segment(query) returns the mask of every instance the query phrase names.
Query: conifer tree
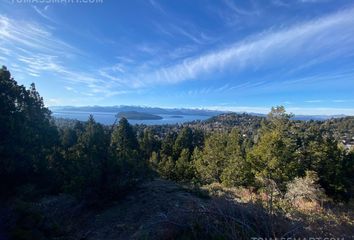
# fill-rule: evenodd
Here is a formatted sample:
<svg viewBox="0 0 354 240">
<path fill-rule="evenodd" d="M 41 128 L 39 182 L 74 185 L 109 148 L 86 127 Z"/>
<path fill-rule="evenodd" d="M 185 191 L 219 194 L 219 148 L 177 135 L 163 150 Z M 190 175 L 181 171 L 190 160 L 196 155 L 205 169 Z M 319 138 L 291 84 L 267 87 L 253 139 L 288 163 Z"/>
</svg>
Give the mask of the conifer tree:
<svg viewBox="0 0 354 240">
<path fill-rule="evenodd" d="M 292 116 L 286 113 L 284 107 L 271 108 L 272 109 L 268 116 L 270 125 L 264 125 L 261 131 L 260 139 L 254 147 L 248 156 L 251 163 L 253 172 L 256 176 L 274 181 L 282 190 L 285 190 L 286 181 L 287 182 L 297 176 L 299 171 L 299 164 L 295 156 L 297 147 L 296 142 L 289 130 L 290 118 Z"/>
<path fill-rule="evenodd" d="M 19 86 L 5 66 L 0 69 L 0 161 L 0 189 L 6 191 L 13 191 L 15 187 L 27 183 L 32 183 L 40 185 L 46 182 L 42 180 L 50 175 L 47 155 L 50 153 L 53 146 L 58 143 L 58 133 L 56 128 L 51 121 L 50 111 L 45 107 L 42 99 L 36 89 L 33 83 L 28 91 L 23 85 Z"/>
<path fill-rule="evenodd" d="M 108 151 L 107 147 L 108 143 L 108 139 L 101 124 L 96 123 L 92 115 L 90 115 L 86 125 L 85 130 L 80 136 L 76 145 L 71 150 L 71 165 L 69 173 L 72 177 L 69 180 L 67 188 L 71 191 L 79 195 L 98 195 L 101 193 L 105 183 L 103 182 L 105 171 L 104 172 L 108 159 Z"/>
</svg>

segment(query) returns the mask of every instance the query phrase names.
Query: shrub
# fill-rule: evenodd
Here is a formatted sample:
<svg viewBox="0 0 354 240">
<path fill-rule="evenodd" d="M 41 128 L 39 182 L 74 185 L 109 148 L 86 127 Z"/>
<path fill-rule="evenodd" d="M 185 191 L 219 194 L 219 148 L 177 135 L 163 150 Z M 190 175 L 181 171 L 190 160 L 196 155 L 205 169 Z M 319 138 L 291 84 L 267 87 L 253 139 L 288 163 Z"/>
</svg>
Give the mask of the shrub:
<svg viewBox="0 0 354 240">
<path fill-rule="evenodd" d="M 285 195 L 285 199 L 293 205 L 298 207 L 303 206 L 308 206 L 310 205 L 305 203 L 312 203 L 316 206 L 322 205 L 323 200 L 325 200 L 326 196 L 323 190 L 318 183 L 319 179 L 317 173 L 313 171 L 306 171 L 306 175 L 303 177 L 298 177 L 294 179 L 294 180 L 287 184 L 287 191 Z"/>
</svg>

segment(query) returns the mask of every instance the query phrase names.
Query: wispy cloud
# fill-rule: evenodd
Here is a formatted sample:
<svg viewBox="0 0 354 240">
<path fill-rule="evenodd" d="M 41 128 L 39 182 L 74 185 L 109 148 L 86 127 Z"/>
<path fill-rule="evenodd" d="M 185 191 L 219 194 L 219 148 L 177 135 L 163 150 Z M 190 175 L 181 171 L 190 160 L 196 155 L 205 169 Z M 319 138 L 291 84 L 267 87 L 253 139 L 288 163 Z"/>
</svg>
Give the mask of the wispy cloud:
<svg viewBox="0 0 354 240">
<path fill-rule="evenodd" d="M 287 2 L 282 0 L 273 0 L 271 1 L 273 5 L 281 7 L 287 7 L 291 5 Z"/>
<path fill-rule="evenodd" d="M 337 103 L 345 103 L 354 102 L 354 99 L 335 99 L 333 100 L 332 101 L 332 102 Z"/>
<path fill-rule="evenodd" d="M 55 79 L 68 83 L 76 85 L 80 85 L 81 91 L 76 90 L 74 86 L 66 87 L 65 90 L 88 96 L 101 95 L 108 97 L 120 94 L 125 94 L 119 88 L 119 79 L 108 73 L 105 74 L 104 69 L 92 69 L 94 70 L 72 68 L 68 67 L 70 62 L 74 61 L 82 61 L 84 56 L 81 51 L 62 40 L 54 36 L 52 29 L 33 22 L 29 22 L 19 21 L 0 15 L 0 42 L 2 45 L 0 48 L 3 61 L 12 62 L 11 71 L 17 75 L 34 77 L 51 76 Z M 113 72 L 125 73 L 123 64 L 116 64 L 111 68 Z"/>
<path fill-rule="evenodd" d="M 215 12 L 225 24 L 234 28 L 241 29 L 247 22 L 255 20 L 258 17 L 262 15 L 263 9 L 259 7 L 255 1 L 244 1 L 222 0 L 224 8 L 219 8 L 217 7 L 212 9 L 211 11 Z"/>
<path fill-rule="evenodd" d="M 154 21 L 154 25 L 156 28 L 157 32 L 161 33 L 163 35 L 167 36 L 171 38 L 176 38 L 179 36 L 181 36 L 188 40 L 192 43 L 199 45 L 202 45 L 211 43 L 215 41 L 216 39 L 212 37 L 209 36 L 198 28 L 192 24 L 180 20 L 179 19 L 178 24 L 172 23 L 167 23 L 163 24 L 155 22 Z M 174 22 L 176 21 L 172 20 L 170 21 Z"/>
<path fill-rule="evenodd" d="M 50 5 L 48 5 L 44 6 L 43 8 L 41 8 L 37 6 L 33 6 L 33 8 L 35 11 L 36 12 L 42 17 L 47 20 L 53 23 L 57 23 L 50 17 L 49 17 L 47 13 L 50 8 Z"/>
<path fill-rule="evenodd" d="M 146 73 L 142 73 L 133 81 L 128 77 L 127 81 L 133 82 L 133 86 L 138 87 L 154 83 L 163 84 L 173 84 L 202 77 L 204 74 L 228 68 L 239 69 L 250 67 L 256 67 L 264 65 L 270 61 L 277 61 L 281 63 L 286 59 L 300 59 L 313 56 L 318 56 L 332 48 L 337 53 L 331 57 L 343 56 L 354 53 L 354 32 L 348 30 L 354 28 L 354 9 L 350 9 L 315 20 L 303 23 L 277 31 L 270 31 L 233 44 L 223 49 L 212 51 L 206 54 L 189 58 L 177 64 Z"/>
<path fill-rule="evenodd" d="M 309 82 L 331 81 L 354 77 L 354 72 L 339 74 L 340 69 L 331 70 L 336 74 L 314 75 L 313 71 L 308 75 L 301 72 L 324 62 L 354 55 L 354 20 L 354 12 L 353 8 L 320 18 L 288 26 L 274 27 L 269 30 L 232 42 L 224 43 L 216 47 L 216 43 L 209 32 L 194 22 L 176 20 L 173 14 L 165 14 L 169 9 L 155 0 L 151 0 L 150 5 L 163 14 L 166 21 L 152 23 L 165 39 L 159 38 L 159 42 L 149 42 L 150 38 L 143 39 L 141 45 L 133 41 L 126 56 L 111 56 L 99 53 L 90 59 L 83 59 L 83 53 L 76 47 L 65 41 L 66 36 L 57 34 L 56 29 L 35 22 L 18 20 L 0 15 L 0 60 L 18 66 L 11 66 L 11 70 L 45 81 L 58 81 L 63 83 L 63 89 L 71 94 L 89 98 L 94 97 L 108 98 L 114 96 L 128 94 L 162 85 L 183 83 L 187 81 L 201 81 L 206 78 L 210 80 L 207 86 L 202 84 L 199 88 L 190 90 L 186 87 L 183 95 L 194 96 L 225 93 L 231 95 L 231 91 L 238 91 L 242 94 L 247 94 L 247 89 L 271 88 L 276 89 L 304 85 Z M 261 14 L 261 10 L 251 4 L 247 8 L 229 0 L 225 0 L 225 4 L 233 16 L 251 17 Z M 242 71 L 254 72 L 274 68 L 275 79 L 258 77 L 246 74 L 246 78 L 241 77 Z M 49 8 L 33 8 L 43 18 L 50 17 L 47 13 Z M 231 73 L 233 78 L 223 79 L 218 83 L 212 77 Z M 345 103 L 346 99 L 327 100 L 328 103 Z M 315 103 L 319 100 L 309 98 L 306 102 Z M 279 66 L 286 65 L 286 74 Z M 112 55 L 121 54 L 125 51 L 117 53 L 113 48 Z M 166 44 L 159 44 L 165 40 Z M 253 110 L 259 112 L 260 108 Z M 43 19 L 46 24 L 51 24 Z M 237 107 L 240 109 L 248 107 Z"/>
<path fill-rule="evenodd" d="M 324 101 L 322 100 L 306 100 L 305 103 L 321 103 Z"/>
<path fill-rule="evenodd" d="M 225 5 L 235 13 L 235 14 L 240 15 L 248 15 L 246 16 L 253 15 L 258 15 L 260 14 L 260 10 L 258 8 L 254 7 L 251 8 L 253 9 L 245 9 L 239 6 L 232 0 L 224 0 Z"/>
<path fill-rule="evenodd" d="M 63 41 L 54 37 L 50 31 L 46 28 L 41 25 L 31 22 L 14 20 L 4 16 L 0 14 L 0 41 L 3 41 L 3 43 L 12 46 L 16 46 L 31 49 L 31 51 L 40 51 L 48 53 L 54 53 L 58 54 L 64 51 L 77 53 L 79 53 L 78 49 L 75 48 Z"/>
<path fill-rule="evenodd" d="M 203 32 L 198 33 L 200 34 L 195 34 L 195 32 L 199 32 L 196 30 L 191 32 L 182 27 L 176 25 L 170 24 L 169 29 L 173 29 L 174 31 L 175 32 L 187 38 L 193 42 L 197 44 L 204 44 L 209 42 L 213 39 L 204 34 Z"/>
<path fill-rule="evenodd" d="M 168 55 L 171 59 L 175 60 L 176 59 L 184 58 L 189 55 L 197 51 L 198 48 L 194 46 L 190 45 L 185 45 L 187 46 L 179 47 L 177 48 L 170 51 L 169 51 Z"/>
<path fill-rule="evenodd" d="M 154 8 L 160 12 L 164 14 L 168 14 L 167 13 L 161 5 L 155 0 L 149 0 L 149 2 L 153 8 Z"/>
</svg>

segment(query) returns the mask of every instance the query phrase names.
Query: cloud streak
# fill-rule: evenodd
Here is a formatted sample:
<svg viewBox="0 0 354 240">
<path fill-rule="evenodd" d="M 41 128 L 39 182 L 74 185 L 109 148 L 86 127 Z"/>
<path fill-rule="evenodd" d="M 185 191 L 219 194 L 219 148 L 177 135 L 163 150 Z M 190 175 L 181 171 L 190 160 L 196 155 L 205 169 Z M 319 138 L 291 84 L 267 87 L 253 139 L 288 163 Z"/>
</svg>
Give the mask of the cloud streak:
<svg viewBox="0 0 354 240">
<path fill-rule="evenodd" d="M 22 21 L 16 21 L 4 16 L 0 15 L 0 40 L 5 44 L 10 45 L 14 47 L 21 46 L 21 47 L 31 49 L 31 51 L 39 51 L 48 53 L 52 53 L 61 54 L 65 51 L 78 53 L 78 50 L 70 45 L 54 37 L 50 31 L 41 25 L 32 22 Z"/>
<path fill-rule="evenodd" d="M 78 70 L 67 67 L 71 61 L 82 61 L 84 56 L 81 51 L 62 40 L 54 36 L 51 28 L 32 22 L 19 21 L 0 15 L 0 59 L 8 63 L 12 62 L 11 70 L 20 75 L 26 74 L 31 77 L 39 78 L 45 75 L 56 76 L 53 78 L 74 85 L 65 88 L 68 91 L 87 96 L 101 95 L 107 97 L 126 93 L 121 90 L 116 90 L 120 86 L 117 78 L 108 74 L 102 74 L 102 70 Z M 113 71 L 122 72 L 125 70 L 122 65 L 115 65 Z M 74 89 L 75 85 L 80 85 L 80 88 L 84 87 L 87 91 L 78 91 Z"/>
<path fill-rule="evenodd" d="M 146 73 L 142 73 L 133 80 L 128 76 L 127 82 L 133 82 L 133 87 L 139 87 L 151 84 L 174 84 L 189 80 L 197 79 L 208 73 L 224 70 L 226 68 L 240 69 L 252 67 L 257 67 L 265 65 L 268 61 L 274 61 L 278 64 L 284 61 L 290 61 L 296 59 L 309 58 L 320 55 L 324 52 L 329 51 L 333 51 L 331 55 L 332 58 L 354 53 L 354 32 L 349 30 L 354 28 L 354 8 L 340 12 L 315 20 L 299 24 L 286 29 L 267 32 L 251 37 L 246 40 L 232 44 L 225 48 L 217 50 L 201 55 L 186 59 L 177 64 Z"/>
</svg>

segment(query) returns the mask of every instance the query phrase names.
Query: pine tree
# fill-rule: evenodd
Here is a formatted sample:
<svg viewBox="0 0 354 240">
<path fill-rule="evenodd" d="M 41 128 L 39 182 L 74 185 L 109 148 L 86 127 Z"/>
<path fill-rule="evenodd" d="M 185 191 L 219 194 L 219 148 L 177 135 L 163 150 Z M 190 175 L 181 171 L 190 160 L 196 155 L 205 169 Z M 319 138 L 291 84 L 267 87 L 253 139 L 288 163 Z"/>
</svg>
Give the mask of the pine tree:
<svg viewBox="0 0 354 240">
<path fill-rule="evenodd" d="M 155 152 L 159 151 L 160 147 L 160 143 L 155 137 L 155 135 L 151 128 L 145 128 L 139 140 L 140 150 L 141 148 L 142 154 L 144 159 L 149 159 L 153 152 Z"/>
<path fill-rule="evenodd" d="M 177 180 L 187 182 L 191 181 L 194 177 L 194 166 L 192 162 L 191 161 L 191 154 L 187 148 L 184 148 L 181 152 L 180 156 L 177 160 L 175 164 L 175 168 L 176 176 Z"/>
<path fill-rule="evenodd" d="M 225 151 L 227 155 L 225 167 L 221 176 L 222 183 L 227 186 L 249 186 L 253 181 L 253 175 L 251 172 L 251 168 L 250 163 L 246 160 L 244 150 L 242 149 L 243 141 L 240 133 L 238 129 L 234 128 L 228 136 L 228 140 L 227 145 Z"/>
<path fill-rule="evenodd" d="M 100 194 L 106 183 L 104 181 L 105 169 L 108 159 L 108 151 L 107 147 L 108 143 L 108 139 L 101 124 L 96 123 L 92 115 L 90 115 L 84 131 L 80 136 L 76 145 L 71 150 L 71 164 L 69 174 L 71 175 L 67 188 L 70 191 L 82 196 L 90 195 L 91 196 L 96 196 Z"/>
<path fill-rule="evenodd" d="M 58 144 L 58 133 L 56 128 L 51 121 L 50 111 L 45 107 L 42 99 L 36 89 L 33 83 L 28 91 L 25 87 L 17 84 L 5 66 L 0 69 L 0 137 L 0 189 L 6 191 L 13 191 L 15 186 L 19 186 L 25 183 L 32 183 L 37 185 L 48 184 L 43 179 L 50 175 L 47 155 L 51 152 L 53 145 Z"/>
<path fill-rule="evenodd" d="M 118 125 L 114 129 L 111 136 L 111 147 L 114 157 L 122 161 L 133 165 L 138 162 L 139 152 L 139 147 L 137 139 L 132 127 L 128 122 L 126 118 L 121 118 Z"/>
<path fill-rule="evenodd" d="M 126 118 L 121 118 L 118 125 L 114 129 L 111 135 L 110 150 L 111 154 L 110 161 L 110 170 L 108 175 L 110 180 L 111 188 L 120 189 L 124 191 L 130 188 L 137 183 L 145 178 L 149 174 L 148 167 L 148 159 L 143 159 L 142 155 L 140 152 L 139 146 L 136 135 L 132 127 L 128 122 Z"/>
<path fill-rule="evenodd" d="M 269 115 L 269 125 L 265 125 L 261 130 L 261 137 L 248 156 L 248 158 L 252 165 L 252 171 L 256 176 L 274 181 L 282 190 L 285 190 L 285 184 L 299 174 L 299 163 L 296 159 L 296 155 L 295 155 L 297 148 L 296 141 L 289 129 L 290 122 L 289 122 L 291 115 L 286 114 L 284 107 L 276 107 L 278 108 L 273 108 Z"/>
<path fill-rule="evenodd" d="M 221 176 L 226 166 L 227 161 L 228 157 L 225 151 L 227 147 L 228 142 L 227 141 L 227 134 L 223 133 L 214 133 L 205 140 L 205 146 L 201 154 L 197 154 L 200 156 L 196 156 L 194 161 L 197 173 L 200 178 L 201 182 L 205 183 L 222 182 Z"/>
<path fill-rule="evenodd" d="M 192 129 L 188 127 L 184 127 L 178 135 L 174 144 L 173 149 L 173 155 L 174 159 L 178 159 L 183 149 L 187 149 L 191 152 L 192 152 L 194 148 L 193 143 L 193 133 Z"/>
</svg>

